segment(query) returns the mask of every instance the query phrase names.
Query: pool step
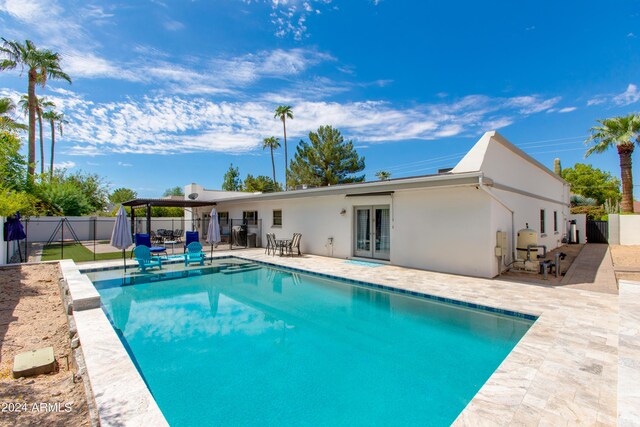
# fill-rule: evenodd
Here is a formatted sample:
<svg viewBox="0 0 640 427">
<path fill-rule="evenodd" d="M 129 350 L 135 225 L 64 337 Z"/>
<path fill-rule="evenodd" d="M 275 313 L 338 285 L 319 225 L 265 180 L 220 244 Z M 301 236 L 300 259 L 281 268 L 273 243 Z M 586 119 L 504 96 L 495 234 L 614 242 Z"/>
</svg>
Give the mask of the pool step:
<svg viewBox="0 0 640 427">
<path fill-rule="evenodd" d="M 256 270 L 262 268 L 258 265 L 252 264 L 244 264 L 242 265 L 237 265 L 226 268 L 220 271 L 224 274 L 231 274 L 244 272 Z"/>
</svg>

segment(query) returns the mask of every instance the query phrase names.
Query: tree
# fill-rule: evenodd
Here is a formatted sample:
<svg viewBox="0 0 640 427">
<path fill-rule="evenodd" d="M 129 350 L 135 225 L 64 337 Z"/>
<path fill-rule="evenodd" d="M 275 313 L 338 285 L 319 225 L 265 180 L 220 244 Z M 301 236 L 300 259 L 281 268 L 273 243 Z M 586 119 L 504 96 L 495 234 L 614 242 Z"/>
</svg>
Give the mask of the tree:
<svg viewBox="0 0 640 427">
<path fill-rule="evenodd" d="M 5 131 L 26 130 L 27 126 L 23 124 L 16 122 L 10 115 L 15 111 L 16 107 L 12 100 L 9 98 L 3 97 L 5 98 L 0 98 L 0 131 Z"/>
<path fill-rule="evenodd" d="M 23 188 L 26 162 L 24 158 L 20 153 L 22 146 L 20 140 L 15 134 L 5 131 L 0 133 L 0 188 L 7 190 L 19 190 Z"/>
<path fill-rule="evenodd" d="M 102 178 L 96 174 L 90 174 L 79 171 L 70 175 L 64 170 L 56 170 L 52 178 L 43 174 L 37 184 L 33 186 L 34 193 L 42 202 L 42 212 L 47 215 L 85 215 L 102 211 L 106 206 L 108 191 Z"/>
<path fill-rule="evenodd" d="M 350 175 L 362 171 L 365 167 L 365 158 L 359 156 L 355 150 L 352 141 L 345 142 L 339 130 L 329 126 L 321 126 L 318 131 L 309 133 L 310 144 L 304 141 L 299 143 L 294 159 L 291 164 L 291 179 L 292 185 L 306 184 L 321 186 L 364 181 L 366 175 L 354 176 Z"/>
<path fill-rule="evenodd" d="M 242 185 L 238 167 L 234 168 L 231 162 L 229 169 L 225 174 L 223 179 L 222 190 L 229 191 L 241 191 Z"/>
<path fill-rule="evenodd" d="M 242 187 L 242 191 L 249 192 L 261 192 L 265 193 L 278 191 L 282 191 L 282 187 L 276 183 L 269 177 L 262 175 L 255 177 L 249 173 L 245 179 Z"/>
<path fill-rule="evenodd" d="M 609 173 L 593 167 L 589 164 L 576 163 L 572 168 L 568 168 L 562 169 L 561 177 L 571 184 L 571 191 L 576 194 L 589 198 L 595 199 L 598 205 L 603 205 L 607 200 L 616 201 L 621 201 L 620 184 L 620 180 Z"/>
<path fill-rule="evenodd" d="M 56 106 L 52 101 L 48 101 L 46 97 L 39 97 L 35 96 L 36 104 L 36 114 L 38 121 L 39 136 L 41 160 L 41 174 L 44 174 L 44 166 L 45 162 L 44 157 L 44 147 L 43 128 L 43 124 L 42 120 L 45 113 L 44 109 L 52 108 Z M 28 115 L 29 110 L 28 105 L 28 95 L 23 95 L 20 100 L 19 104 L 25 115 Z"/>
<path fill-rule="evenodd" d="M 36 94 L 35 89 L 37 83 L 43 87 L 46 85 L 47 78 L 67 80 L 71 84 L 71 79 L 67 74 L 63 72 L 60 66 L 60 55 L 48 49 L 42 49 L 38 50 L 32 41 L 26 40 L 24 44 L 16 41 L 8 41 L 2 37 L 3 45 L 0 49 L 0 54 L 6 57 L 0 63 L 0 70 L 14 69 L 20 65 L 21 71 L 27 68 L 28 80 L 28 102 L 29 116 L 28 125 L 29 127 L 27 180 L 32 183 L 34 174 L 35 162 L 35 132 L 36 110 Z"/>
<path fill-rule="evenodd" d="M 592 142 L 596 144 L 587 150 L 585 157 L 587 157 L 594 153 L 601 153 L 612 147 L 616 147 L 620 159 L 620 163 L 622 186 L 622 196 L 621 211 L 633 213 L 633 192 L 632 161 L 631 157 L 636 143 L 640 144 L 640 115 L 632 114 L 627 116 L 610 118 L 596 121 L 601 125 L 590 128 L 591 136 L 584 142 L 588 144 Z"/>
<path fill-rule="evenodd" d="M 263 149 L 269 148 L 270 150 L 272 165 L 273 177 L 273 181 L 277 186 L 277 182 L 275 168 L 274 157 L 273 153 L 274 149 L 276 149 L 280 147 L 279 138 L 277 138 L 273 136 L 266 138 L 264 138 L 263 143 Z"/>
<path fill-rule="evenodd" d="M 55 129 L 57 124 L 61 137 L 63 134 L 63 124 L 68 124 L 69 122 L 64 118 L 64 114 L 51 110 L 44 113 L 42 117 L 50 123 L 51 131 L 51 147 L 50 170 L 50 176 L 53 177 L 54 165 L 55 141 Z"/>
<path fill-rule="evenodd" d="M 178 186 L 172 188 L 166 189 L 164 193 L 163 192 L 163 197 L 174 196 L 184 196 L 184 192 L 182 188 Z"/>
<path fill-rule="evenodd" d="M 19 211 L 24 216 L 28 216 L 36 214 L 35 206 L 37 202 L 35 197 L 25 192 L 13 191 L 0 186 L 0 216 L 6 217 L 14 214 Z"/>
<path fill-rule="evenodd" d="M 135 191 L 128 188 L 121 187 L 113 191 L 109 196 L 109 201 L 113 204 L 117 205 L 127 201 L 132 200 L 137 198 L 137 194 Z"/>
<path fill-rule="evenodd" d="M 70 181 L 57 181 L 54 176 L 54 181 L 45 180 L 36 187 L 36 194 L 43 204 L 43 213 L 47 215 L 83 216 L 95 212 L 86 196 L 81 189 L 77 185 Z"/>
<path fill-rule="evenodd" d="M 278 118 L 282 121 L 283 125 L 284 135 L 284 146 L 285 168 L 285 189 L 289 188 L 288 180 L 289 176 L 289 169 L 287 147 L 286 122 L 286 118 L 293 119 L 292 106 L 283 105 L 276 108 L 274 118 Z"/>
<path fill-rule="evenodd" d="M 382 170 L 375 173 L 375 175 L 378 179 L 382 181 L 389 180 L 391 176 L 391 173 L 387 171 Z"/>
<path fill-rule="evenodd" d="M 79 171 L 67 176 L 65 171 L 63 174 L 65 182 L 70 182 L 82 192 L 85 196 L 91 209 L 89 213 L 100 211 L 103 211 L 107 204 L 108 196 L 108 190 L 103 178 L 96 174 L 85 173 L 81 171 Z"/>
</svg>

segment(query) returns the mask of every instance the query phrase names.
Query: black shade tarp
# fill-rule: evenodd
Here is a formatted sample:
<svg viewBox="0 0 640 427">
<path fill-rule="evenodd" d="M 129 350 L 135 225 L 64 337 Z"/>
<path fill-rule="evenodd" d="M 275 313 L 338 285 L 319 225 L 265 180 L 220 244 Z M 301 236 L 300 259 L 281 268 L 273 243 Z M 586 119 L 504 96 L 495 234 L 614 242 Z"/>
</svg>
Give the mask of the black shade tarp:
<svg viewBox="0 0 640 427">
<path fill-rule="evenodd" d="M 4 224 L 4 239 L 7 243 L 7 249 L 10 241 L 17 241 L 25 239 L 27 237 L 22 224 L 20 221 L 20 215 L 18 211 L 15 215 L 8 217 L 6 222 Z M 18 245 L 18 249 L 20 257 L 20 261 L 22 262 L 22 255 L 20 251 L 20 247 Z M 8 251 L 7 254 L 8 257 Z"/>
</svg>

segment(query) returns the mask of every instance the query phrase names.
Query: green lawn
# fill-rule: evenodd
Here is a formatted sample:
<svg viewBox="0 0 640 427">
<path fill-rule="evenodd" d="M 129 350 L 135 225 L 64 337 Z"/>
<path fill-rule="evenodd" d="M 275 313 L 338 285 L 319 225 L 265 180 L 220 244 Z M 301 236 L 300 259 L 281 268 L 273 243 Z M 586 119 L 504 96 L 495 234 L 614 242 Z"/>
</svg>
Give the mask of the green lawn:
<svg viewBox="0 0 640 427">
<path fill-rule="evenodd" d="M 94 253 L 80 244 L 75 243 L 73 244 L 64 244 L 64 259 L 71 259 L 77 262 L 94 261 Z M 61 259 L 61 248 L 59 243 L 45 246 L 42 256 L 42 261 L 58 260 Z M 122 251 L 107 253 L 95 254 L 95 260 L 109 260 L 122 258 Z"/>
</svg>

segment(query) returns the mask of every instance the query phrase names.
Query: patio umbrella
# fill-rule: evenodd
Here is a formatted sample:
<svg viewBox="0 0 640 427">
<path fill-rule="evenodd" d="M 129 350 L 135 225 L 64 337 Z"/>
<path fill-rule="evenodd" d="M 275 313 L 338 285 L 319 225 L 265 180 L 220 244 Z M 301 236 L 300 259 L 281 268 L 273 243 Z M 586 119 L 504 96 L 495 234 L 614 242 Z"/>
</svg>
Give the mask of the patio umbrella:
<svg viewBox="0 0 640 427">
<path fill-rule="evenodd" d="M 15 216 L 8 217 L 6 222 L 4 224 L 4 239 L 7 243 L 7 249 L 10 241 L 18 241 L 27 238 L 20 220 L 20 213 L 16 212 Z M 20 262 L 24 261 L 23 260 L 20 247 L 18 243 L 18 250 L 20 258 Z M 7 256 L 9 251 L 7 250 Z"/>
<path fill-rule="evenodd" d="M 121 204 L 120 210 L 118 210 L 110 242 L 112 246 L 122 250 L 124 267 L 124 270 L 126 274 L 126 267 L 125 250 L 133 243 L 131 234 L 131 230 L 125 209 Z"/>
<path fill-rule="evenodd" d="M 213 247 L 215 243 L 216 248 L 219 242 L 220 244 L 221 238 L 220 233 L 220 229 L 217 211 L 213 207 L 210 215 L 210 219 L 206 242 L 211 245 L 211 259 L 213 255 Z"/>
</svg>

